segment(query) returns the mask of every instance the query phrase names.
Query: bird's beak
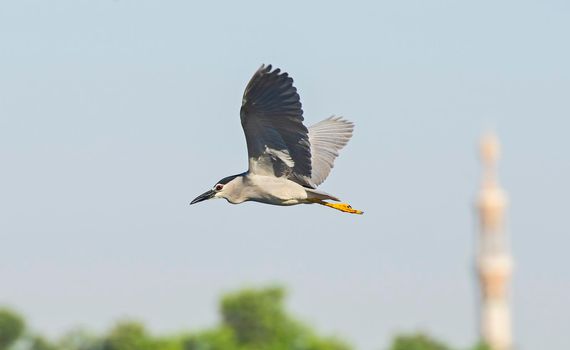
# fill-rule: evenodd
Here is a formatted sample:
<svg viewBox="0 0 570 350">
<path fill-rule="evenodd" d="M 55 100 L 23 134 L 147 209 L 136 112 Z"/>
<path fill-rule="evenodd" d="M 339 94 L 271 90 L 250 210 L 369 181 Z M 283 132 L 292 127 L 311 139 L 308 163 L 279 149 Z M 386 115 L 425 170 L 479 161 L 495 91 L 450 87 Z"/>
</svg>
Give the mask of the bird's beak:
<svg viewBox="0 0 570 350">
<path fill-rule="evenodd" d="M 215 191 L 211 190 L 208 191 L 195 198 L 190 204 L 190 205 L 213 198 L 214 194 L 215 196 Z"/>
</svg>

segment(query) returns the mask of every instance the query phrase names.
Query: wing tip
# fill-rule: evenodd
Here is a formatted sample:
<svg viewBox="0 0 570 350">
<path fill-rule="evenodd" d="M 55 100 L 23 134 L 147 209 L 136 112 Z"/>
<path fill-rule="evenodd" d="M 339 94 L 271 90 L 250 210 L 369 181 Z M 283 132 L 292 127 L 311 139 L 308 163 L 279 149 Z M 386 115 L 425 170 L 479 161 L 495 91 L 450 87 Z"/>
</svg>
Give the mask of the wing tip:
<svg viewBox="0 0 570 350">
<path fill-rule="evenodd" d="M 281 70 L 283 69 L 276 67 L 275 67 L 271 64 L 266 64 L 264 62 L 258 70 L 258 73 L 263 74 L 265 74 L 274 75 L 278 77 L 288 78 L 293 79 L 291 78 L 290 78 L 288 73 Z"/>
<path fill-rule="evenodd" d="M 352 134 L 355 128 L 355 123 L 343 117 L 344 116 L 331 115 L 331 116 L 315 124 L 314 126 L 331 121 L 337 123 L 344 124 L 350 132 Z"/>
<path fill-rule="evenodd" d="M 342 116 L 334 115 L 334 114 L 325 120 L 331 120 L 354 126 L 355 124 L 353 121 L 349 120 Z"/>
</svg>

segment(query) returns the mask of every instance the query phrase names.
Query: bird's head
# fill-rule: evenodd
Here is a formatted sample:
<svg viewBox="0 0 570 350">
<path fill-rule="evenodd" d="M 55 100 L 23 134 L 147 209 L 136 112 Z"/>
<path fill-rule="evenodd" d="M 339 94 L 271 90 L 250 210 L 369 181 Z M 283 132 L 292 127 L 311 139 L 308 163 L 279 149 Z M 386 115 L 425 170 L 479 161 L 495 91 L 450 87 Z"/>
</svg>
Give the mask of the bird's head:
<svg viewBox="0 0 570 350">
<path fill-rule="evenodd" d="M 239 175 L 234 175 L 226 177 L 220 180 L 209 190 L 195 198 L 190 204 L 195 204 L 209 199 L 216 198 L 224 198 L 233 203 L 232 198 L 236 190 L 236 186 L 238 185 L 236 180 L 241 174 Z"/>
</svg>

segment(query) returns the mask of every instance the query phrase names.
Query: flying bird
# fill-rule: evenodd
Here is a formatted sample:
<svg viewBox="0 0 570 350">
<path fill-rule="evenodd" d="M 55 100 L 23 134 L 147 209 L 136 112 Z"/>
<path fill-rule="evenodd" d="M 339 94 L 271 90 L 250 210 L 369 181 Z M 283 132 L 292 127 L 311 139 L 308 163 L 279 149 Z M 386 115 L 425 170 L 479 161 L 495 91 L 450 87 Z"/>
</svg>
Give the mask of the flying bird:
<svg viewBox="0 0 570 350">
<path fill-rule="evenodd" d="M 327 200 L 340 201 L 337 197 L 316 189 L 329 175 L 339 151 L 347 144 L 353 134 L 354 124 L 340 117 L 332 116 L 307 128 L 303 123 L 303 112 L 299 95 L 293 84 L 293 79 L 279 69 L 272 69 L 271 65 L 262 65 L 255 73 L 247 85 L 244 93 L 240 112 L 241 122 L 245 135 L 248 153 L 249 168 L 246 172 L 226 177 L 218 181 L 211 189 L 194 199 L 190 205 L 213 198 L 225 198 L 229 203 L 236 204 L 251 201 L 284 206 L 303 204 L 319 204 L 348 213 L 359 214 L 364 212 L 352 208 L 349 204 L 327 202 Z"/>
</svg>

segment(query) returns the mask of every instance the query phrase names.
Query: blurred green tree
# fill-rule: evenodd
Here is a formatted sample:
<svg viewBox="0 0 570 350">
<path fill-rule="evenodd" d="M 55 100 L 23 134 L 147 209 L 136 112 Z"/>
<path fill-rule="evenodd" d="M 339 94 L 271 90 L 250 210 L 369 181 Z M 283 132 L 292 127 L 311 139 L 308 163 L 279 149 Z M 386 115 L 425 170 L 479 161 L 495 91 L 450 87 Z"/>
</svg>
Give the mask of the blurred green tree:
<svg viewBox="0 0 570 350">
<path fill-rule="evenodd" d="M 488 345 L 483 342 L 479 342 L 479 343 L 475 345 L 472 349 L 473 350 L 491 350 L 491 349 Z"/>
<path fill-rule="evenodd" d="M 151 337 L 148 334 L 144 326 L 140 323 L 132 321 L 124 321 L 117 324 L 103 340 L 102 343 L 101 350 L 154 350 Z"/>
<path fill-rule="evenodd" d="M 153 339 L 151 348 L 154 350 L 183 350 L 183 344 L 186 337 L 176 336 L 170 337 L 162 337 Z"/>
<path fill-rule="evenodd" d="M 232 329 L 223 326 L 212 330 L 205 331 L 191 335 L 183 342 L 183 350 L 236 350 L 239 348 L 236 342 L 234 333 Z"/>
<path fill-rule="evenodd" d="M 225 325 L 234 331 L 236 341 L 240 345 L 247 345 L 253 347 L 257 347 L 283 340 L 289 339 L 302 332 L 299 326 L 294 321 L 289 319 L 285 313 L 283 305 L 283 301 L 285 294 L 283 288 L 274 287 L 261 290 L 255 290 L 249 289 L 229 294 L 223 297 L 221 304 L 221 311 L 224 325 Z"/>
<path fill-rule="evenodd" d="M 442 343 L 442 342 L 422 333 L 418 333 L 414 334 L 409 334 L 396 336 L 389 350 L 450 350 L 450 347 Z"/>
<path fill-rule="evenodd" d="M 349 346 L 339 340 L 319 337 L 315 335 L 313 331 L 287 314 L 284 306 L 285 290 L 280 287 L 270 287 L 263 289 L 247 289 L 225 295 L 222 299 L 221 310 L 223 327 L 229 330 L 218 333 L 227 341 L 233 337 L 236 344 L 234 348 L 253 350 L 349 350 Z M 188 348 L 185 350 L 202 350 L 198 348 Z"/>
<path fill-rule="evenodd" d="M 78 328 L 70 331 L 63 336 L 58 343 L 58 350 L 101 350 L 102 346 L 102 340 L 98 338 L 94 335 L 83 329 Z"/>
<path fill-rule="evenodd" d="M 319 337 L 309 328 L 287 314 L 284 304 L 285 290 L 279 287 L 271 287 L 262 289 L 246 289 L 223 296 L 220 307 L 222 323 L 219 327 L 189 336 L 184 343 L 184 350 L 350 350 L 349 346 L 337 339 Z"/>
<path fill-rule="evenodd" d="M 8 309 L 0 309 L 0 350 L 6 350 L 17 340 L 21 337 L 25 329 L 25 323 L 22 317 L 13 311 Z"/>
<path fill-rule="evenodd" d="M 32 338 L 31 343 L 29 350 L 60 350 L 57 345 L 53 344 L 41 336 L 36 336 Z"/>
</svg>

